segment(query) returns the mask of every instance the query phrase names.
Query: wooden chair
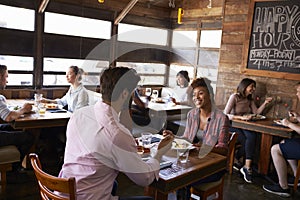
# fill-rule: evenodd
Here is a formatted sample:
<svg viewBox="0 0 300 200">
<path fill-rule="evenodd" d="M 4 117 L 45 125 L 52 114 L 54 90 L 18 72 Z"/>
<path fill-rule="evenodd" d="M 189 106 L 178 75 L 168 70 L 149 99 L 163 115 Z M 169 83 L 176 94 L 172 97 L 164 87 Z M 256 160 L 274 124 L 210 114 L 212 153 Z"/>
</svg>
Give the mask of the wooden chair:
<svg viewBox="0 0 300 200">
<path fill-rule="evenodd" d="M 228 146 L 228 158 L 227 169 L 230 175 L 231 173 L 232 175 L 233 169 L 234 159 L 236 148 L 236 142 L 238 137 L 238 133 L 234 132 L 235 133 L 230 133 L 230 138 Z"/>
<path fill-rule="evenodd" d="M 40 194 L 43 200 L 75 200 L 76 198 L 76 185 L 75 178 L 73 177 L 67 179 L 65 178 L 59 178 L 46 173 L 42 169 L 40 161 L 37 154 L 32 153 L 28 156 L 30 157 L 31 164 L 34 170 L 34 172 L 38 182 L 40 190 Z M 61 192 L 61 195 L 57 194 Z"/>
<path fill-rule="evenodd" d="M 297 167 L 298 165 L 297 169 L 294 182 L 294 186 L 293 187 L 294 191 L 297 191 L 299 178 L 300 178 L 300 160 L 298 160 L 298 164 Z"/>
<path fill-rule="evenodd" d="M 223 193 L 224 179 L 224 175 L 220 180 L 213 182 L 205 183 L 194 186 L 190 189 L 191 194 L 194 194 L 200 197 L 201 200 L 206 200 L 208 197 L 209 196 L 213 194 L 218 193 L 218 197 L 217 198 L 218 200 L 222 200 L 223 198 Z M 227 169 L 230 175 L 232 173 L 233 163 L 234 159 L 235 145 L 237 138 L 238 134 L 234 132 L 235 133 L 231 133 L 231 136 L 228 145 L 228 156 Z M 192 200 L 192 196 L 190 199 Z"/>
<path fill-rule="evenodd" d="M 16 146 L 10 145 L 8 146 L 6 146 L 0 147 L 0 163 L 1 181 L 1 188 L 2 192 L 5 192 L 6 190 L 6 172 L 12 170 L 12 163 L 19 162 L 20 160 L 20 153 Z"/>
</svg>

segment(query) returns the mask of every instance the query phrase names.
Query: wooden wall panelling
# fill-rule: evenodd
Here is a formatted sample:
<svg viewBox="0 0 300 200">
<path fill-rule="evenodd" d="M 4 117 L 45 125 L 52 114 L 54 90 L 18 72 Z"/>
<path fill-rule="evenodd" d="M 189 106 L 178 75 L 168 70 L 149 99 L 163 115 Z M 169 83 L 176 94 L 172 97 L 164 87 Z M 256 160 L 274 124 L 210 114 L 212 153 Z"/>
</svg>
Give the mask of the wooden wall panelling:
<svg viewBox="0 0 300 200">
<path fill-rule="evenodd" d="M 246 77 L 254 79 L 258 82 L 258 86 L 257 90 L 261 92 L 261 86 L 265 87 L 265 91 L 276 99 L 283 99 L 283 103 L 279 103 L 279 115 L 284 116 L 286 109 L 285 103 L 292 104 L 291 108 L 295 109 L 300 108 L 299 102 L 296 96 L 294 85 L 298 82 L 297 81 L 280 79 L 271 77 L 265 77 L 241 74 L 240 69 L 242 66 L 242 60 L 243 54 L 236 52 L 242 49 L 243 43 L 242 37 L 245 37 L 245 32 L 248 26 L 248 16 L 243 13 L 249 9 L 249 0 L 225 0 L 225 9 L 223 19 L 223 34 L 221 46 L 218 78 L 216 94 L 216 101 L 217 105 L 226 105 L 228 98 L 235 90 L 240 80 Z M 272 105 L 271 109 L 269 109 L 267 115 L 272 117 L 274 114 L 274 110 L 276 106 Z M 238 8 L 244 12 L 235 11 L 234 4 L 239 5 Z M 238 39 L 232 41 L 231 39 L 235 34 Z M 235 52 L 231 55 L 230 55 L 231 51 Z M 232 30 L 234 34 L 232 36 Z"/>
</svg>

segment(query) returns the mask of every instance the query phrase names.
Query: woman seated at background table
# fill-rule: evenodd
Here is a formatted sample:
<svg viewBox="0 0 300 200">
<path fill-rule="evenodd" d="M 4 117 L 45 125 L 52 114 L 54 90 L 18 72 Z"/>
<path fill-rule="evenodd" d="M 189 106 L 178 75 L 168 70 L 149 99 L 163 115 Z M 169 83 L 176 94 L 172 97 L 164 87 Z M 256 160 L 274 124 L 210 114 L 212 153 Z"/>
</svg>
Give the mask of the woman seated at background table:
<svg viewBox="0 0 300 200">
<path fill-rule="evenodd" d="M 81 108 L 85 106 L 88 106 L 89 100 L 88 93 L 87 91 L 81 82 L 84 71 L 80 68 L 76 66 L 70 66 L 67 72 L 66 71 L 66 76 L 67 82 L 71 84 L 71 85 L 68 91 L 62 98 L 53 100 L 44 98 L 42 100 L 43 103 L 56 103 L 63 106 L 68 106 L 68 111 L 73 112 L 77 109 Z"/>
<path fill-rule="evenodd" d="M 172 88 L 171 91 L 166 91 L 168 92 L 170 97 L 173 102 L 178 105 L 188 105 L 192 104 L 191 95 L 191 90 L 193 90 L 189 86 L 190 79 L 187 71 L 183 70 L 181 71 L 179 71 L 176 76 L 176 87 Z"/>
<path fill-rule="evenodd" d="M 186 128 L 182 137 L 187 139 L 200 148 L 200 152 L 198 153 L 204 152 L 202 156 L 211 151 L 219 153 L 223 155 L 227 155 L 228 148 L 229 132 L 229 127 L 230 125 L 228 117 L 220 110 L 215 106 L 213 89 L 210 84 L 210 80 L 203 78 L 198 78 L 192 82 L 191 86 L 193 90 L 193 100 L 195 107 L 188 113 L 187 117 L 187 121 Z M 191 185 L 196 185 L 202 183 L 213 182 L 221 179 L 225 172 L 226 171 L 221 171 L 197 182 Z M 189 199 L 190 197 L 189 186 L 186 191 L 186 198 Z M 171 131 L 165 131 L 168 135 Z"/>
<path fill-rule="evenodd" d="M 268 104 L 272 101 L 271 97 L 266 98 L 263 104 L 258 108 L 257 108 L 253 99 L 253 95 L 255 91 L 256 87 L 256 83 L 254 80 L 247 78 L 242 79 L 237 88 L 237 92 L 231 95 L 224 110 L 224 113 L 227 114 L 230 120 L 236 119 L 245 120 L 251 120 L 252 116 L 246 114 L 261 114 L 265 108 L 267 104 Z M 251 131 L 246 130 L 232 127 L 230 129 L 231 132 L 238 132 L 238 143 L 241 143 L 242 147 L 238 149 L 238 151 L 235 156 L 238 161 L 245 155 L 245 164 L 240 170 L 244 177 L 244 180 L 249 183 L 252 183 L 252 171 L 251 166 L 254 154 L 255 148 L 256 134 Z"/>
<path fill-rule="evenodd" d="M 297 169 L 297 160 L 300 160 L 300 138 L 295 138 L 290 139 L 286 139 L 280 142 L 280 144 L 275 144 L 271 149 L 271 154 L 276 171 L 278 175 L 279 184 L 267 185 L 263 185 L 263 189 L 271 193 L 279 195 L 285 197 L 290 197 L 290 190 L 288 186 L 293 186 L 296 173 Z M 288 127 L 296 132 L 300 135 L 300 124 L 299 126 L 300 118 L 300 113 L 295 112 L 290 110 L 289 112 L 290 119 L 285 119 L 277 121 L 278 124 Z M 291 167 L 294 176 L 289 179 L 287 177 L 287 166 L 286 159 Z M 300 102 L 300 82 L 298 82 L 296 86 L 296 94 Z M 298 186 L 300 185 L 298 179 Z"/>
</svg>

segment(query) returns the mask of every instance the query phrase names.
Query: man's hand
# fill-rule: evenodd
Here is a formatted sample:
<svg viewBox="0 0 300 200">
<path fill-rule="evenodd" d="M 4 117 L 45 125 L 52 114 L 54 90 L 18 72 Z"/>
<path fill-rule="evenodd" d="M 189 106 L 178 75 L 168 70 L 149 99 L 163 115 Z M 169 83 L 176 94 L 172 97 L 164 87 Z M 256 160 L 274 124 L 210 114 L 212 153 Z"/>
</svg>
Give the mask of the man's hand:
<svg viewBox="0 0 300 200">
<path fill-rule="evenodd" d="M 32 105 L 28 103 L 25 103 L 21 109 L 23 113 L 27 113 L 31 112 L 32 108 Z"/>
</svg>

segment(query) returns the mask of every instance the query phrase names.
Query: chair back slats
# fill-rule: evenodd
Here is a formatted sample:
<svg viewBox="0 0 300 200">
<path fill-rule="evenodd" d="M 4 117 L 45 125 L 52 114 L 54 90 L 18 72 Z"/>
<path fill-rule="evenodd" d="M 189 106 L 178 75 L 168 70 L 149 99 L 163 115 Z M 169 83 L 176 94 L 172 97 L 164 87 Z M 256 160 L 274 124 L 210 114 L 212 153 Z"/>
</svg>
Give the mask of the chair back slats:
<svg viewBox="0 0 300 200">
<path fill-rule="evenodd" d="M 232 174 L 233 165 L 234 161 L 235 147 L 238 136 L 238 133 L 234 132 L 232 133 L 230 133 L 230 139 L 228 145 L 228 160 L 227 167 L 229 174 Z"/>
<path fill-rule="evenodd" d="M 49 200 L 49 199 L 58 200 L 75 200 L 76 198 L 75 194 L 76 192 L 76 185 L 75 178 L 73 177 L 67 179 L 65 178 L 61 178 L 53 176 L 43 171 L 42 168 L 40 161 L 37 155 L 33 153 L 30 156 L 31 164 L 34 170 L 35 175 L 38 181 L 40 192 L 42 199 Z"/>
</svg>

